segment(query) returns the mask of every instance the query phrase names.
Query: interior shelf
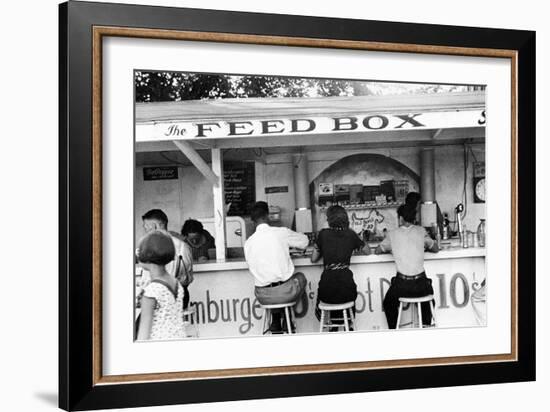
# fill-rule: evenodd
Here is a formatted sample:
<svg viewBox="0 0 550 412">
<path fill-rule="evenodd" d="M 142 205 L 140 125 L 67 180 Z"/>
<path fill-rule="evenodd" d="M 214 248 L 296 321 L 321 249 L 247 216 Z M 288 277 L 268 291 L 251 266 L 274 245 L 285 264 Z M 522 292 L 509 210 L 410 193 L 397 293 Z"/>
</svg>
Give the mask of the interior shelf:
<svg viewBox="0 0 550 412">
<path fill-rule="evenodd" d="M 377 209 L 392 208 L 396 208 L 404 204 L 400 202 L 389 202 L 384 204 L 365 204 L 345 205 L 341 205 L 344 209 L 349 210 L 362 210 Z M 319 208 L 321 211 L 325 211 L 329 208 L 327 206 L 323 206 Z"/>
</svg>

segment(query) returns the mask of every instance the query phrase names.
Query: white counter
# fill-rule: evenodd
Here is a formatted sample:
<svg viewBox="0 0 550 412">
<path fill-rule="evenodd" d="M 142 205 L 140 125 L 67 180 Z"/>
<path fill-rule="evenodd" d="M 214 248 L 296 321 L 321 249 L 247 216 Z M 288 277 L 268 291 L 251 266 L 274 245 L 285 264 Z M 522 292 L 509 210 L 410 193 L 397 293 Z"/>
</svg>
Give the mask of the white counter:
<svg viewBox="0 0 550 412">
<path fill-rule="evenodd" d="M 452 248 L 444 249 L 437 253 L 425 252 L 425 261 L 448 259 L 459 259 L 473 257 L 485 257 L 485 248 L 470 248 L 454 247 Z M 239 270 L 248 269 L 247 263 L 241 258 L 227 259 L 224 261 L 213 261 L 202 263 L 195 263 L 193 268 L 195 273 L 207 272 Z M 351 265 L 355 264 L 393 262 L 394 260 L 393 255 L 389 254 L 353 255 L 351 261 Z M 316 266 L 322 266 L 322 260 L 313 264 L 308 257 L 294 257 L 293 260 L 295 267 Z"/>
</svg>

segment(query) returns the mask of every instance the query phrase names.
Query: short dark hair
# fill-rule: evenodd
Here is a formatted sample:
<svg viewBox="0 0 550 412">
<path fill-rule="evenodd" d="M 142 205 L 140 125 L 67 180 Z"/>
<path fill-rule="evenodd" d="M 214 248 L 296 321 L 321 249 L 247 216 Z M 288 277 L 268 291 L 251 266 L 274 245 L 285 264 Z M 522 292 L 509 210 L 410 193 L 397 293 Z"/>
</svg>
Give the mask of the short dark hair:
<svg viewBox="0 0 550 412">
<path fill-rule="evenodd" d="M 268 204 L 264 201 L 259 201 L 253 204 L 250 212 L 251 218 L 254 222 L 257 222 L 261 220 L 267 220 L 269 213 L 269 209 Z"/>
<path fill-rule="evenodd" d="M 175 253 L 175 249 L 171 236 L 164 232 L 156 230 L 154 230 L 145 235 L 140 241 L 138 247 L 139 249 L 137 258 L 139 262 L 146 263 L 150 263 L 164 266 L 174 260 Z"/>
<path fill-rule="evenodd" d="M 420 193 L 416 192 L 409 192 L 406 197 L 405 202 L 405 204 L 410 205 L 416 207 L 418 203 L 421 199 L 421 197 Z"/>
<path fill-rule="evenodd" d="M 327 220 L 329 227 L 335 229 L 345 229 L 349 227 L 349 218 L 347 213 L 345 209 L 341 206 L 337 205 L 333 205 L 328 208 L 326 212 Z"/>
<path fill-rule="evenodd" d="M 186 236 L 190 233 L 201 233 L 205 230 L 201 222 L 194 219 L 187 219 L 184 223 L 181 230 L 181 234 L 185 236 Z"/>
<path fill-rule="evenodd" d="M 167 216 L 162 210 L 158 209 L 152 209 L 147 212 L 142 216 L 142 220 L 154 220 L 162 223 L 166 228 L 168 224 L 168 220 Z"/>
<path fill-rule="evenodd" d="M 397 211 L 398 215 L 399 216 L 403 218 L 406 222 L 414 224 L 416 219 L 416 205 L 410 204 L 406 204 L 400 206 Z"/>
</svg>

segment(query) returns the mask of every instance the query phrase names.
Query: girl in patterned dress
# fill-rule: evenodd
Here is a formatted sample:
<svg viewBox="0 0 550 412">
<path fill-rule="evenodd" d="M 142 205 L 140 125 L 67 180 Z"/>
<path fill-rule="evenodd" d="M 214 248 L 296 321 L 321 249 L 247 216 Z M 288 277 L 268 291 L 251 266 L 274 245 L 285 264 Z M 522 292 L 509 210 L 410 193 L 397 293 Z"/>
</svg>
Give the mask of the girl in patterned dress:
<svg viewBox="0 0 550 412">
<path fill-rule="evenodd" d="M 137 253 L 139 264 L 150 273 L 151 281 L 144 289 L 141 301 L 141 311 L 137 340 L 158 340 L 181 339 L 185 337 L 185 332 L 183 320 L 183 303 L 184 291 L 180 283 L 166 271 L 165 266 L 174 259 L 175 251 L 173 242 L 169 235 L 161 231 L 152 231 L 141 239 Z"/>
</svg>

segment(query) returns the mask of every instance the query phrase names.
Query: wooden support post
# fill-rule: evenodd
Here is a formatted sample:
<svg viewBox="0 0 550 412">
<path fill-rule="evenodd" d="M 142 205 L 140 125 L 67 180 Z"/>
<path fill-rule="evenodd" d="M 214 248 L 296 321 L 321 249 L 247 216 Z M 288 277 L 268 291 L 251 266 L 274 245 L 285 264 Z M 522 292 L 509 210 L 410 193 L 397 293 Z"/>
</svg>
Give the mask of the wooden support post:
<svg viewBox="0 0 550 412">
<path fill-rule="evenodd" d="M 422 202 L 435 202 L 435 180 L 434 157 L 434 149 L 432 146 L 427 148 L 422 148 L 420 152 L 420 166 L 421 172 L 420 177 L 421 183 L 420 181 L 421 198 Z"/>
<path fill-rule="evenodd" d="M 223 178 L 223 158 L 221 149 L 214 148 L 212 151 L 212 170 L 220 184 L 213 187 L 214 213 L 215 235 L 216 257 L 217 260 L 224 260 L 226 256 L 226 233 L 225 210 L 225 202 Z"/>
<path fill-rule="evenodd" d="M 220 180 L 208 165 L 196 151 L 188 142 L 184 141 L 178 141 L 174 140 L 173 142 L 178 148 L 193 164 L 205 177 L 214 187 L 220 186 Z"/>
<path fill-rule="evenodd" d="M 420 181 L 421 201 L 422 199 L 420 218 L 422 226 L 430 228 L 433 223 L 437 223 L 437 213 L 435 201 L 435 179 L 434 156 L 434 147 L 429 148 L 422 148 L 420 154 L 420 168 L 421 170 Z"/>
<path fill-rule="evenodd" d="M 255 179 L 256 201 L 267 201 L 267 196 L 265 192 L 266 183 L 265 182 L 265 172 L 266 166 L 264 162 L 256 160 L 255 163 Z"/>
</svg>

